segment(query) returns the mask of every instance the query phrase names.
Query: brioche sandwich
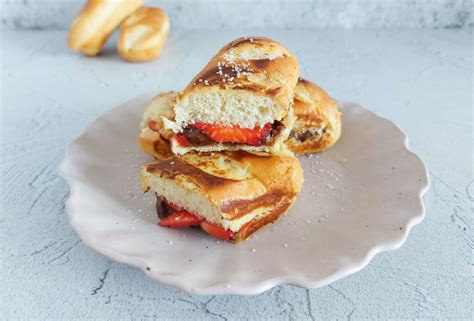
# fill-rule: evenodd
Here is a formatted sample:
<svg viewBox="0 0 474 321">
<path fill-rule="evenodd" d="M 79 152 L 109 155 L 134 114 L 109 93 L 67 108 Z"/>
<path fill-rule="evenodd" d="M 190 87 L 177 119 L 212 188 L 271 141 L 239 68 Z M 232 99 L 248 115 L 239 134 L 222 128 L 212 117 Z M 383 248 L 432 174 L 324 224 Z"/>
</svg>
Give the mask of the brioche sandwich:
<svg viewBox="0 0 474 321">
<path fill-rule="evenodd" d="M 151 164 L 144 165 L 141 174 L 141 183 L 144 191 L 153 190 L 157 196 L 157 211 L 161 220 L 158 225 L 166 227 L 178 227 L 199 226 L 212 236 L 232 242 L 240 242 L 266 225 L 275 221 L 288 210 L 301 190 L 303 181 L 303 172 L 298 160 L 291 156 L 259 156 L 245 152 L 240 152 L 199 153 L 191 152 L 181 156 L 176 155 Z"/>
<path fill-rule="evenodd" d="M 284 143 L 292 129 L 295 119 L 292 108 L 292 100 L 299 73 L 299 65 L 295 57 L 282 45 L 269 38 L 238 38 L 221 49 L 183 91 L 175 96 L 172 108 L 174 113 L 172 117 L 162 117 L 164 127 L 172 131 L 174 135 L 170 138 L 172 153 L 181 155 L 193 150 L 203 152 L 227 150 L 243 150 L 271 154 L 283 154 L 287 152 Z"/>
<path fill-rule="evenodd" d="M 341 134 L 341 115 L 338 109 L 337 102 L 330 97 L 325 91 L 313 83 L 304 79 L 300 79 L 295 89 L 294 102 L 294 111 L 297 119 L 294 127 L 286 143 L 291 150 L 297 154 L 303 154 L 320 152 L 332 146 L 339 138 Z"/>
<path fill-rule="evenodd" d="M 294 103 L 294 111 L 297 119 L 295 124 L 286 143 L 289 148 L 296 154 L 304 154 L 318 152 L 325 150 L 334 144 L 340 136 L 341 132 L 341 119 L 336 102 L 321 88 L 309 81 L 300 78 L 295 88 Z M 173 105 L 179 93 L 169 92 L 159 94 L 148 104 L 144 111 L 141 126 L 141 132 L 138 139 L 139 145 L 144 151 L 158 159 L 162 159 L 173 155 L 170 144 L 169 139 L 174 135 L 173 131 L 164 127 L 162 117 L 170 119 L 174 117 Z"/>
</svg>

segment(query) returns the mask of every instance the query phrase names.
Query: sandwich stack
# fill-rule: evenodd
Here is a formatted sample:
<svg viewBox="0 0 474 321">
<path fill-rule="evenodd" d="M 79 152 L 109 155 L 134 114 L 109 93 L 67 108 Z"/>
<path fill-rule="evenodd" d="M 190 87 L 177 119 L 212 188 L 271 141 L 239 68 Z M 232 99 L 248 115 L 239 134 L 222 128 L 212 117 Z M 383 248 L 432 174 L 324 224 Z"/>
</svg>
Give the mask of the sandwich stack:
<svg viewBox="0 0 474 321">
<path fill-rule="evenodd" d="M 303 171 L 295 154 L 318 152 L 330 147 L 340 136 L 341 122 L 336 103 L 320 87 L 299 78 L 299 64 L 295 56 L 279 43 L 268 38 L 247 37 L 237 39 L 222 48 L 184 90 L 178 93 L 172 92 L 158 94 L 145 109 L 138 143 L 143 150 L 156 158 L 157 162 L 142 166 L 141 183 L 145 192 L 151 190 L 157 194 L 157 209 L 160 227 L 179 228 L 198 226 L 212 236 L 232 242 L 241 242 L 266 225 L 275 221 L 289 209 L 301 191 L 303 180 Z"/>
</svg>

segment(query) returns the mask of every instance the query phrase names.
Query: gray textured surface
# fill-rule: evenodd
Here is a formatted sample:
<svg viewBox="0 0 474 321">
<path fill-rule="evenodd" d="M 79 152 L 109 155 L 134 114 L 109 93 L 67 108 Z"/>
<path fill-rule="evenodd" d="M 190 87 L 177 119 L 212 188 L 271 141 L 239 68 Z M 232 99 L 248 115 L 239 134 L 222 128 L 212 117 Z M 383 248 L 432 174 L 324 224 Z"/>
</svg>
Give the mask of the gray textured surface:
<svg viewBox="0 0 474 321">
<path fill-rule="evenodd" d="M 145 0 L 145 4 L 159 6 L 166 10 L 170 15 L 173 28 L 184 29 L 207 28 L 237 28 L 274 27 L 290 29 L 322 27 L 355 28 L 460 28 L 474 25 L 474 5 L 472 0 L 257 0 Z M 65 29 L 69 27 L 74 17 L 86 0 L 1 0 L 2 7 L 1 14 L 3 28 Z"/>
<path fill-rule="evenodd" d="M 66 32 L 1 32 L 2 73 L 1 112 L 1 154 L 0 272 L 0 319 L 17 318 L 156 318 L 166 320 L 274 320 L 424 318 L 473 319 L 473 215 L 474 188 L 472 166 L 472 69 L 472 31 L 265 31 L 253 33 L 270 36 L 286 44 L 302 62 L 303 75 L 319 83 L 338 99 L 356 101 L 399 124 L 410 138 L 411 146 L 425 161 L 429 169 L 432 186 L 426 197 L 427 218 L 412 231 L 405 245 L 399 250 L 378 255 L 364 270 L 321 289 L 308 290 L 287 286 L 277 287 L 259 296 L 193 296 L 153 282 L 138 270 L 112 262 L 86 248 L 68 226 L 64 206 L 68 193 L 66 185 L 57 175 L 57 168 L 67 144 L 101 113 L 144 91 L 182 88 L 220 46 L 241 34 L 235 31 L 201 32 L 173 32 L 160 60 L 145 64 L 124 63 L 110 50 L 98 58 L 86 58 L 69 52 L 65 44 Z"/>
</svg>

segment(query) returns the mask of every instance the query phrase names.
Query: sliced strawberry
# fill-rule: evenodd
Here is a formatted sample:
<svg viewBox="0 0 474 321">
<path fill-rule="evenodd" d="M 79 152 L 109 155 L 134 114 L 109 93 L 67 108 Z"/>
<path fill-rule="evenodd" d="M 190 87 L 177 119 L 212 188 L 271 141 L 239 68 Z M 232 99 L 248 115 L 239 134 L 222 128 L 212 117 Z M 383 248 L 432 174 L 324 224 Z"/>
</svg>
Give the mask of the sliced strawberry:
<svg viewBox="0 0 474 321">
<path fill-rule="evenodd" d="M 192 226 L 198 226 L 204 220 L 197 216 L 186 211 L 182 210 L 174 213 L 161 220 L 158 225 L 165 227 L 176 228 L 180 228 Z"/>
<path fill-rule="evenodd" d="M 199 122 L 193 125 L 194 127 L 199 129 L 205 133 L 211 140 L 221 143 L 228 142 L 238 143 L 242 143 L 255 146 L 260 145 L 260 141 L 268 134 L 272 127 L 270 123 L 266 124 L 262 129 L 258 126 L 252 129 L 245 128 L 241 128 L 235 125 L 233 126 L 226 126 L 207 124 Z"/>
<path fill-rule="evenodd" d="M 171 139 L 176 141 L 181 147 L 185 147 L 189 146 L 189 142 L 188 141 L 184 135 L 176 134 L 171 138 Z"/>
<path fill-rule="evenodd" d="M 160 130 L 156 121 L 152 120 L 148 123 L 148 126 L 152 131 L 159 132 L 159 130 Z"/>
<path fill-rule="evenodd" d="M 214 223 L 211 223 L 206 221 L 202 221 L 200 225 L 202 229 L 212 236 L 220 239 L 227 240 L 232 240 L 235 234 L 234 232 L 228 229 L 227 230 L 225 229 L 221 226 Z"/>
</svg>

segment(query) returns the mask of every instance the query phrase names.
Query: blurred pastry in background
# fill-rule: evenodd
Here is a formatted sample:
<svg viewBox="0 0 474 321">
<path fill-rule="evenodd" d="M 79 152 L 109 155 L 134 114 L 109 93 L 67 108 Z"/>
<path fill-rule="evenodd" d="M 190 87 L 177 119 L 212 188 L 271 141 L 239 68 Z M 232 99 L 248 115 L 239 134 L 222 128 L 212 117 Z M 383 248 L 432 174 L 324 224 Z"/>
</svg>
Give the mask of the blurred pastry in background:
<svg viewBox="0 0 474 321">
<path fill-rule="evenodd" d="M 89 0 L 74 21 L 71 27 L 68 38 L 68 45 L 72 50 L 81 52 L 86 55 L 93 56 L 97 55 L 100 51 L 109 37 L 118 25 L 127 17 L 139 8 L 143 4 L 143 0 Z"/>
<path fill-rule="evenodd" d="M 173 106 L 174 116 L 170 118 L 163 117 L 164 127 L 173 131 L 174 135 L 170 140 L 172 153 L 182 155 L 193 150 L 200 152 L 209 152 L 242 150 L 263 155 L 280 155 L 291 154 L 285 144 L 295 121 L 292 105 L 292 100 L 300 69 L 297 59 L 289 50 L 276 41 L 262 37 L 241 37 L 225 45 L 195 77 L 177 97 Z"/>
<path fill-rule="evenodd" d="M 300 78 L 295 89 L 295 94 L 293 100 L 293 107 L 295 115 L 297 119 L 294 127 L 290 134 L 289 138 L 286 142 L 287 146 L 296 154 L 306 154 L 320 152 L 325 150 L 332 146 L 339 138 L 341 134 L 341 115 L 338 109 L 337 102 L 333 99 L 321 88 L 315 84 L 307 80 Z"/>
<path fill-rule="evenodd" d="M 162 10 L 158 8 L 145 7 L 141 7 L 132 14 L 125 20 L 120 25 L 121 32 L 117 44 L 117 49 L 119 53 L 125 60 L 133 62 L 145 62 L 156 58 L 160 55 L 165 42 L 168 36 L 170 25 L 169 19 L 166 13 Z"/>
<path fill-rule="evenodd" d="M 278 156 L 274 155 L 263 157 L 241 151 L 225 152 L 202 153 L 190 152 L 181 156 L 176 155 L 142 167 L 141 176 L 142 187 L 145 192 L 150 190 L 157 195 L 157 212 L 160 219 L 158 225 L 170 228 L 183 228 L 197 226 L 214 237 L 235 243 L 241 242 L 265 226 L 274 222 L 288 211 L 296 199 L 303 185 L 303 171 L 297 158 L 290 156 Z"/>
</svg>

